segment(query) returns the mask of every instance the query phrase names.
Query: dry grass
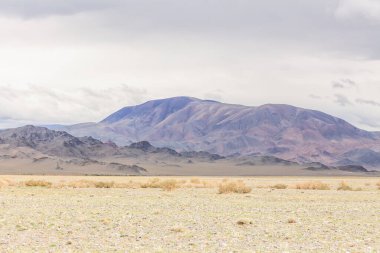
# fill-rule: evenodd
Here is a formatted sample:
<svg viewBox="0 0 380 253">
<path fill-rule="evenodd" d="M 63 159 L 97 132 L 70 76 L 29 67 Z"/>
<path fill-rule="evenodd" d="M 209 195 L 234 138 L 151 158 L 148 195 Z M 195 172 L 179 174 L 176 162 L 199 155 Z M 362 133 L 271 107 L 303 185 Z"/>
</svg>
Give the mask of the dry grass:
<svg viewBox="0 0 380 253">
<path fill-rule="evenodd" d="M 346 191 L 362 191 L 363 189 L 359 187 L 355 188 L 352 187 L 348 185 L 345 181 L 341 181 L 337 189 L 337 190 Z"/>
<path fill-rule="evenodd" d="M 159 178 L 154 178 L 152 179 L 151 179 L 146 182 L 141 184 L 141 188 L 160 188 L 160 183 L 161 183 Z"/>
<path fill-rule="evenodd" d="M 160 183 L 160 188 L 166 191 L 171 191 L 177 188 L 179 188 L 181 183 L 184 183 L 182 182 L 178 182 L 177 180 L 173 179 L 167 179 L 169 180 L 165 180 Z"/>
<path fill-rule="evenodd" d="M 307 182 L 296 184 L 295 188 L 297 189 L 308 190 L 330 190 L 330 186 L 327 184 L 323 183 L 319 181 L 309 181 L 311 182 Z"/>
<path fill-rule="evenodd" d="M 198 178 L 193 178 L 189 181 L 193 184 L 200 184 L 201 182 L 202 181 Z"/>
<path fill-rule="evenodd" d="M 28 187 L 51 187 L 52 185 L 52 183 L 44 180 L 29 180 L 22 183 L 22 185 L 24 185 Z"/>
<path fill-rule="evenodd" d="M 68 187 L 77 188 L 115 188 L 115 184 L 113 181 L 109 182 L 101 181 L 81 180 L 77 181 L 69 182 L 67 185 Z M 67 186 L 66 185 L 62 185 L 65 186 Z"/>
<path fill-rule="evenodd" d="M 272 186 L 271 187 L 271 188 L 278 189 L 287 189 L 288 186 L 285 184 L 284 184 L 278 183 L 280 184 L 276 184 Z"/>
<path fill-rule="evenodd" d="M 170 229 L 171 232 L 180 233 L 185 232 L 185 229 L 181 226 L 175 226 Z"/>
<path fill-rule="evenodd" d="M 344 181 L 341 181 L 338 188 L 337 189 L 337 190 L 350 191 L 355 190 Z"/>
<path fill-rule="evenodd" d="M 1 188 L 13 185 L 14 183 L 11 181 L 7 179 L 0 179 L 0 188 Z"/>
<path fill-rule="evenodd" d="M 236 182 L 226 182 L 219 184 L 219 191 L 218 189 L 219 194 L 234 193 L 244 194 L 249 193 L 252 191 L 252 188 L 248 186 L 246 186 L 244 182 L 240 180 Z"/>
<path fill-rule="evenodd" d="M 379 240 L 380 236 L 379 212 L 380 202 L 376 184 L 380 178 L 348 177 L 254 177 L 242 178 L 246 186 L 255 187 L 251 194 L 231 194 L 217 195 L 218 187 L 222 183 L 223 177 L 199 177 L 201 183 L 193 184 L 195 188 L 186 188 L 191 182 L 191 178 L 179 177 L 159 177 L 159 183 L 172 179 L 176 180 L 182 189 L 167 193 L 160 188 L 154 189 L 144 189 L 139 186 L 154 177 L 74 176 L 13 176 L 5 175 L 1 179 L 8 179 L 16 184 L 0 189 L 0 252 L 114 252 L 129 248 L 141 252 L 251 252 L 255 249 L 265 252 L 377 252 L 380 248 Z M 311 191 L 294 189 L 295 184 L 309 181 L 320 181 L 329 185 L 332 189 L 328 191 Z M 25 187 L 19 183 L 31 180 L 45 180 L 53 184 L 51 188 Z M 336 190 L 342 180 L 353 188 L 364 187 L 362 192 Z M 95 188 L 95 182 L 115 182 L 110 189 Z M 204 180 L 215 185 L 213 189 L 197 189 L 195 185 L 202 185 Z M 286 184 L 289 189 L 269 191 L 269 187 L 278 184 Z M 67 185 L 82 180 L 82 187 L 94 187 L 87 189 L 75 189 Z M 134 190 L 123 190 L 115 187 L 139 187 Z M 236 182 L 240 178 L 232 177 L 225 183 Z M 65 189 L 57 188 L 60 183 Z M 370 183 L 370 187 L 366 187 L 365 183 Z M 262 189 L 255 188 L 263 185 Z"/>
</svg>

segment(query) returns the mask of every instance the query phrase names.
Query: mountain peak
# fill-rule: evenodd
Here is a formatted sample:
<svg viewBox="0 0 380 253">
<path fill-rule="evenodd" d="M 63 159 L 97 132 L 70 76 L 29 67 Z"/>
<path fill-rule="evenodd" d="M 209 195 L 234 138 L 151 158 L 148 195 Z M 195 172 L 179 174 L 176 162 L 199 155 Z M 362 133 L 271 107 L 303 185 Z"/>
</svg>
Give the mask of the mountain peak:
<svg viewBox="0 0 380 253">
<path fill-rule="evenodd" d="M 99 123 L 114 123 L 122 120 L 126 118 L 131 118 L 140 117 L 154 112 L 155 116 L 155 121 L 163 120 L 170 114 L 178 111 L 185 107 L 189 104 L 193 102 L 212 102 L 209 100 L 201 100 L 196 98 L 183 96 L 176 97 L 162 99 L 152 100 L 139 105 L 125 107 L 114 113 L 109 116 Z"/>
</svg>

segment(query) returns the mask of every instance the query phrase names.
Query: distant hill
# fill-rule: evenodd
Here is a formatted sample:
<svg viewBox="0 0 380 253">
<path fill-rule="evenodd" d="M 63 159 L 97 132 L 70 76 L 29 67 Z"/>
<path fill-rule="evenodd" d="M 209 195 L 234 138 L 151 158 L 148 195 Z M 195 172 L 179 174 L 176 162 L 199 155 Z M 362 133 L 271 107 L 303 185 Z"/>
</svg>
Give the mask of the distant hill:
<svg viewBox="0 0 380 253">
<path fill-rule="evenodd" d="M 380 140 L 379 133 L 365 131 L 357 128 L 345 121 L 322 112 L 280 104 L 269 104 L 256 107 L 228 104 L 208 100 L 204 100 L 188 97 L 175 97 L 166 99 L 150 101 L 140 105 L 126 107 L 112 114 L 98 123 L 86 123 L 70 126 L 49 126 L 53 129 L 64 130 L 75 136 L 90 136 L 105 141 L 109 140 L 121 145 L 128 145 L 134 142 L 147 141 L 158 147 L 168 147 L 181 151 L 205 151 L 225 156 L 236 155 L 267 155 L 302 163 L 319 162 L 331 165 L 343 164 L 344 154 L 356 149 L 364 149 L 380 152 Z M 358 165 L 377 166 L 377 162 L 373 163 L 367 161 L 367 157 L 355 156 L 358 158 L 351 161 Z"/>
<path fill-rule="evenodd" d="M 51 130 L 43 127 L 25 126 L 19 128 L 0 130 L 0 174 L 56 174 L 115 175 L 202 175 L 217 176 L 276 175 L 344 175 L 353 173 L 363 175 L 369 172 L 363 168 L 350 166 L 344 171 L 336 168 L 330 168 L 328 172 L 317 170 L 307 170 L 305 166 L 273 156 L 249 155 L 244 156 L 236 155 L 227 157 L 203 151 L 186 151 L 178 152 L 173 149 L 165 147 L 156 147 L 146 141 L 137 142 L 121 147 L 112 142 L 103 142 L 90 137 L 75 137 L 67 132 Z"/>
</svg>

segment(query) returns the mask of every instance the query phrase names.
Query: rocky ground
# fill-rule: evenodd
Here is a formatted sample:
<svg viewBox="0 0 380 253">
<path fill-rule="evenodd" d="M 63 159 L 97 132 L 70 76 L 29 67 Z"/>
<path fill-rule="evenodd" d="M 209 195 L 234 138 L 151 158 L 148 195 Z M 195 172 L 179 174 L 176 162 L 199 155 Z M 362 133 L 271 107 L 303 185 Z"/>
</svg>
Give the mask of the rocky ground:
<svg viewBox="0 0 380 253">
<path fill-rule="evenodd" d="M 218 189 L 213 186 L 221 182 L 222 178 L 211 178 L 203 179 L 214 183 L 208 188 L 181 188 L 168 192 L 161 189 L 143 188 L 132 189 L 124 188 L 56 188 L 16 186 L 4 187 L 0 189 L 0 252 L 7 252 L 380 252 L 380 192 L 375 185 L 379 178 L 317 178 L 264 177 L 260 178 L 244 178 L 245 182 L 252 187 L 252 192 L 247 194 L 218 194 Z M 292 189 L 295 182 L 303 182 L 311 180 L 320 180 L 330 185 L 331 190 L 306 190 Z M 362 187 L 360 191 L 337 191 L 336 188 L 343 179 L 353 187 Z M 90 180 L 140 181 L 146 178 L 126 178 L 122 177 L 94 178 Z M 78 179 L 75 177 L 38 177 L 56 183 Z M 290 189 L 271 189 L 270 184 L 285 183 Z M 1 176 L 16 181 L 26 180 L 29 176 Z"/>
</svg>

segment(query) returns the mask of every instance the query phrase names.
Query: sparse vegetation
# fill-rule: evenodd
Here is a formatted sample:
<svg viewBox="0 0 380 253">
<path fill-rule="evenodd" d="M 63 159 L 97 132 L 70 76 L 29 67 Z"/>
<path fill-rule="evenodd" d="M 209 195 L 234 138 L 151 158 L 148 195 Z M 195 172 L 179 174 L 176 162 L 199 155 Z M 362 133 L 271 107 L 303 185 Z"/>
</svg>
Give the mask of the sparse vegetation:
<svg viewBox="0 0 380 253">
<path fill-rule="evenodd" d="M 186 230 L 181 226 L 174 226 L 176 227 L 172 227 L 170 230 L 171 232 L 180 233 L 184 232 Z"/>
<path fill-rule="evenodd" d="M 176 181 L 178 180 L 173 179 L 163 180 L 159 185 L 159 189 L 160 188 L 166 191 L 171 191 L 177 188 L 179 188 L 179 182 Z"/>
<path fill-rule="evenodd" d="M 355 190 L 345 182 L 343 180 L 341 183 L 340 181 L 339 188 L 338 186 L 337 190 L 347 191 L 350 191 Z"/>
<path fill-rule="evenodd" d="M 27 180 L 29 181 L 25 181 L 23 184 L 28 187 L 51 187 L 52 185 L 52 183 L 47 181 L 41 180 Z"/>
<path fill-rule="evenodd" d="M 189 181 L 193 184 L 200 184 L 201 182 L 202 181 L 198 178 L 193 178 Z"/>
<path fill-rule="evenodd" d="M 312 181 L 308 182 L 296 184 L 296 189 L 309 190 L 330 190 L 330 186 L 327 184 L 323 183 L 319 181 Z"/>
<path fill-rule="evenodd" d="M 271 188 L 278 189 L 287 189 L 288 186 L 285 184 L 283 184 L 279 183 L 281 184 L 276 184 L 272 186 L 271 187 Z"/>
<path fill-rule="evenodd" d="M 0 179 L 0 188 L 1 188 L 12 185 L 12 182 L 10 180 L 4 179 Z"/>
<path fill-rule="evenodd" d="M 27 175 L 13 176 L 5 175 L 0 177 L 0 182 L 5 185 L 0 191 L 0 203 L 2 220 L 0 216 L 0 252 L 8 252 L 10 248 L 15 252 L 44 251 L 78 251 L 99 252 L 116 251 L 121 248 L 135 247 L 144 252 L 204 252 L 227 251 L 249 252 L 253 249 L 263 249 L 268 252 L 308 250 L 317 248 L 321 252 L 338 252 L 342 249 L 365 253 L 368 248 L 377 249 L 379 245 L 376 239 L 380 236 L 380 226 L 376 223 L 379 202 L 376 177 L 315 177 L 307 179 L 298 177 L 280 177 L 230 178 L 222 183 L 223 177 L 196 177 L 200 181 L 185 177 L 171 177 L 69 176 L 37 176 Z M 319 188 L 314 186 L 317 180 L 327 184 L 331 187 L 331 191 L 318 191 L 296 190 L 294 186 L 298 183 L 308 182 L 308 188 Z M 25 182 L 29 180 L 51 182 L 51 188 L 26 187 Z M 254 187 L 251 194 L 233 194 L 238 186 Z M 342 181 L 355 190 L 342 192 L 337 190 Z M 226 186 L 232 194 L 217 195 L 220 185 Z M 337 233 L 336 228 L 345 228 L 344 233 Z M 287 185 L 285 190 L 272 190 L 284 187 L 275 185 Z M 170 189 L 175 191 L 169 192 L 164 191 L 165 184 Z M 356 237 L 355 246 L 351 247 L 352 239 Z M 362 192 L 356 192 L 359 186 L 364 188 Z M 142 185 L 156 188 L 143 189 Z M 205 184 L 213 188 L 203 188 Z M 302 236 L 312 232 L 312 236 Z M 220 242 L 226 243 L 222 249 Z M 242 244 L 239 238 L 245 239 Z M 364 185 L 370 183 L 369 187 Z"/>
<path fill-rule="evenodd" d="M 155 178 L 151 179 L 146 182 L 141 184 L 141 188 L 160 188 L 160 179 L 158 178 Z"/>
<path fill-rule="evenodd" d="M 376 185 L 380 191 L 380 180 Z"/>
<path fill-rule="evenodd" d="M 219 184 L 219 191 L 218 189 L 219 194 L 234 193 L 244 194 L 249 193 L 252 191 L 252 188 L 248 186 L 247 187 L 243 181 L 238 181 L 236 182 L 226 182 Z"/>
<path fill-rule="evenodd" d="M 342 191 L 362 191 L 363 189 L 359 187 L 355 188 L 352 187 L 347 184 L 346 182 L 342 181 L 341 181 L 337 189 L 337 190 Z"/>
</svg>

